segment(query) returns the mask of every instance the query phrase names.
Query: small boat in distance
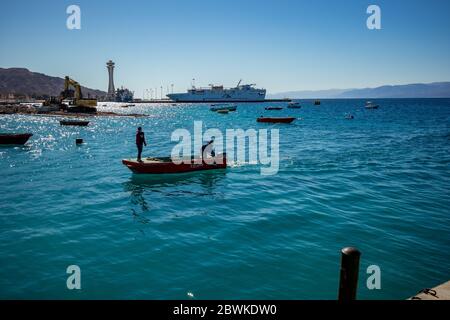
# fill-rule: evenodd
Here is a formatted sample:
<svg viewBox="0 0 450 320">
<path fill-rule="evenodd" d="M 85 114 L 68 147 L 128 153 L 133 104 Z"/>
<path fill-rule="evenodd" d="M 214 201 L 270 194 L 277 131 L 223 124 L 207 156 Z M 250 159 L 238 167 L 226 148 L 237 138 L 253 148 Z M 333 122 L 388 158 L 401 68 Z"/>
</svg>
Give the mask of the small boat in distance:
<svg viewBox="0 0 450 320">
<path fill-rule="evenodd" d="M 281 110 L 284 108 L 280 107 L 266 107 L 265 110 Z"/>
<path fill-rule="evenodd" d="M 367 109 L 378 109 L 379 107 L 379 105 L 374 103 L 371 101 L 367 101 L 365 107 Z"/>
<path fill-rule="evenodd" d="M 319 106 L 317 105 L 321 105 L 321 101 L 319 100 L 315 100 L 314 103 L 314 105 Z"/>
<path fill-rule="evenodd" d="M 0 133 L 0 145 L 24 145 L 29 139 L 29 138 L 34 135 L 30 133 L 17 134 L 9 133 Z"/>
<path fill-rule="evenodd" d="M 60 123 L 60 125 L 67 126 L 88 126 L 89 122 L 90 121 L 74 120 L 61 120 Z"/>
<path fill-rule="evenodd" d="M 293 122 L 296 118 L 292 117 L 259 117 L 261 118 L 257 118 L 257 122 L 270 123 L 289 123 Z"/>
<path fill-rule="evenodd" d="M 220 114 L 228 114 L 229 112 L 229 110 L 227 109 L 223 109 L 215 111 Z"/>
<path fill-rule="evenodd" d="M 288 104 L 288 108 L 295 109 L 299 109 L 301 108 L 301 104 L 298 102 L 291 102 Z"/>
<path fill-rule="evenodd" d="M 203 161 L 198 158 L 192 157 L 187 159 L 181 164 L 174 163 L 170 157 L 163 157 L 147 158 L 140 162 L 135 159 L 125 159 L 121 162 L 130 169 L 133 173 L 140 174 L 171 174 L 218 169 L 226 169 L 227 164 L 226 161 L 226 153 L 215 156 L 216 157 Z"/>
<path fill-rule="evenodd" d="M 215 106 L 209 109 L 212 111 L 217 112 L 221 110 L 235 111 L 237 110 L 237 106 L 235 105 L 221 104 L 223 105 L 213 105 Z"/>
<path fill-rule="evenodd" d="M 345 117 L 345 119 L 349 120 L 353 120 L 354 118 L 355 117 L 351 114 L 347 114 Z"/>
</svg>

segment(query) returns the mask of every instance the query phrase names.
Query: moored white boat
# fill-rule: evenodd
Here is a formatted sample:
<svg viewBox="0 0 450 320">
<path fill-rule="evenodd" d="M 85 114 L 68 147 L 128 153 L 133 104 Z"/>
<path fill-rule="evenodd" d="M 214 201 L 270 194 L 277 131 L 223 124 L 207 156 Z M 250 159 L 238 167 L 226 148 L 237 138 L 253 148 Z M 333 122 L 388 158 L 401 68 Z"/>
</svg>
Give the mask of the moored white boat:
<svg viewBox="0 0 450 320">
<path fill-rule="evenodd" d="M 367 101 L 365 107 L 367 109 L 378 109 L 379 107 L 379 105 L 374 103 L 371 101 Z"/>
</svg>

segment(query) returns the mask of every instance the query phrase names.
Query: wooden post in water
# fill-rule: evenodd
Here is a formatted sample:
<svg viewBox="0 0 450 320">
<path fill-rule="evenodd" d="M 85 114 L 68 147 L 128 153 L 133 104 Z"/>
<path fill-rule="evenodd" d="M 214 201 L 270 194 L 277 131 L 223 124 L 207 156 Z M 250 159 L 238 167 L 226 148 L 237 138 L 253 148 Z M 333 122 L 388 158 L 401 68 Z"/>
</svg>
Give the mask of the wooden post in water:
<svg viewBox="0 0 450 320">
<path fill-rule="evenodd" d="M 338 301 L 350 301 L 356 299 L 358 279 L 360 258 L 361 254 L 359 250 L 355 248 L 351 247 L 347 247 L 341 250 L 341 258 L 340 279 Z"/>
</svg>

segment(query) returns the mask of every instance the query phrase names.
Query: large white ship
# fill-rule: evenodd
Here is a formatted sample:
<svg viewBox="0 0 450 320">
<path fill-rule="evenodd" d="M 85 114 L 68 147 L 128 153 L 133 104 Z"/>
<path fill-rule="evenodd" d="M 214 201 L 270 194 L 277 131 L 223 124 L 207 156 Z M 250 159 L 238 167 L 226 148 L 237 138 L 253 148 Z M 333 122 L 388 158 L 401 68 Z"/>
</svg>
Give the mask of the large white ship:
<svg viewBox="0 0 450 320">
<path fill-rule="evenodd" d="M 194 86 L 185 93 L 174 93 L 166 95 L 172 100 L 178 102 L 236 102 L 265 101 L 266 91 L 265 89 L 257 89 L 254 84 L 249 84 L 241 85 L 241 81 L 239 81 L 238 86 L 231 88 L 224 88 L 224 86 L 211 85 L 206 88 L 198 88 Z"/>
</svg>

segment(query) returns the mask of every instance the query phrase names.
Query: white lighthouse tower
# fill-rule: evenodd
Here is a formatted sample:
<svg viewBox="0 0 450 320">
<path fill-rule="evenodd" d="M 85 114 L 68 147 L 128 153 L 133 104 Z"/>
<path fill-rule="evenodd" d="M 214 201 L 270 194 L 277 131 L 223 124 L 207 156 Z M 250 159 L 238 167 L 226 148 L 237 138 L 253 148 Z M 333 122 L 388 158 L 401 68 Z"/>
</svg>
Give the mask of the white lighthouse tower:
<svg viewBox="0 0 450 320">
<path fill-rule="evenodd" d="M 108 70 L 109 76 L 108 95 L 108 100 L 113 101 L 114 101 L 115 97 L 115 89 L 114 84 L 113 75 L 115 64 L 112 60 L 109 60 L 106 65 Z"/>
</svg>

